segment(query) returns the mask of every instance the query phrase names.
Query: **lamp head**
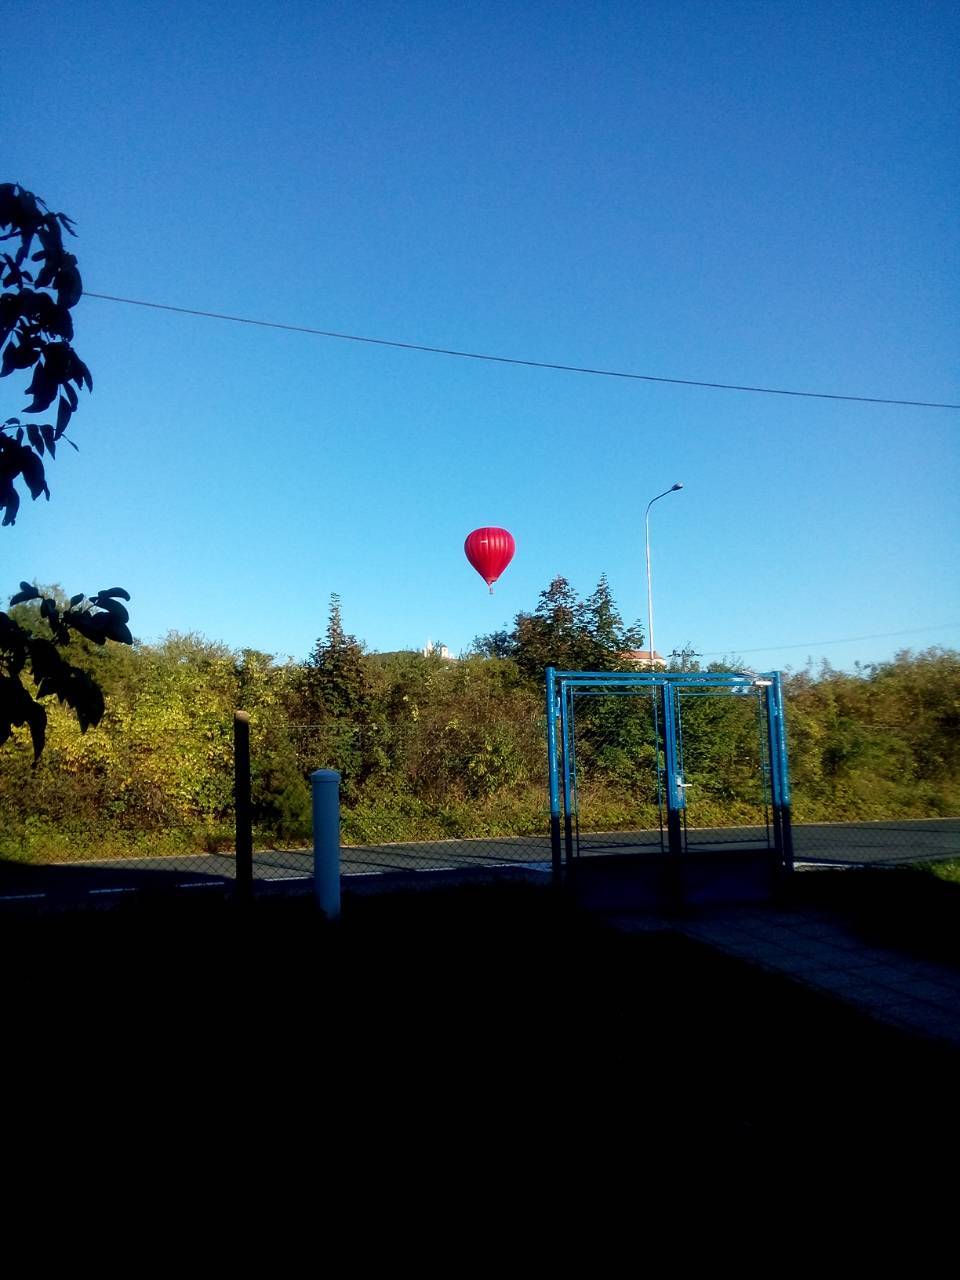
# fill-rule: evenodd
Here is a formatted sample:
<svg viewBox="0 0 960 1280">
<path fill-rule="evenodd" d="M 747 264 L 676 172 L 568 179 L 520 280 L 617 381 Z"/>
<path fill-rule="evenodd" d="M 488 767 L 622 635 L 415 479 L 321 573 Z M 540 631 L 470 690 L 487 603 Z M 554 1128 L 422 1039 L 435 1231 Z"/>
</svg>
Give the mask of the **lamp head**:
<svg viewBox="0 0 960 1280">
<path fill-rule="evenodd" d="M 671 491 L 679 490 L 684 487 L 682 482 L 677 482 L 671 486 Z"/>
</svg>

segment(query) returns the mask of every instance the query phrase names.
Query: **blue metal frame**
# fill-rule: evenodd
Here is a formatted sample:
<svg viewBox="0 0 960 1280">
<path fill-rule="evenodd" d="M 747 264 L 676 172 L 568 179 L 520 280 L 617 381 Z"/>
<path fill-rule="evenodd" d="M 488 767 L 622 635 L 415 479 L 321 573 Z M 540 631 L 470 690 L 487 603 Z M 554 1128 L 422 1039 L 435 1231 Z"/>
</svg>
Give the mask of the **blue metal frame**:
<svg viewBox="0 0 960 1280">
<path fill-rule="evenodd" d="M 574 847 L 573 830 L 577 807 L 575 784 L 576 774 L 575 711 L 572 697 L 568 689 L 564 689 L 561 704 L 562 747 L 563 751 L 563 831 L 565 858 L 568 864 L 572 860 Z"/>
<path fill-rule="evenodd" d="M 546 672 L 552 866 L 558 880 L 564 860 L 569 868 L 574 856 L 574 822 L 578 820 L 574 696 L 622 694 L 649 687 L 654 698 L 656 735 L 658 803 L 662 795 L 662 781 L 666 783 L 668 853 L 681 855 L 685 847 L 685 800 L 680 737 L 679 697 L 682 690 L 691 696 L 762 689 L 767 733 L 765 762 L 761 757 L 761 766 L 769 775 L 770 804 L 773 818 L 773 847 L 782 870 L 792 870 L 791 801 L 781 673 L 695 672 L 604 672 L 558 671 L 551 666 Z M 660 727 L 656 722 L 662 711 L 663 768 L 660 764 Z M 561 726 L 558 743 L 557 720 Z"/>
<path fill-rule="evenodd" d="M 779 672 L 771 673 L 772 684 L 766 689 L 770 740 L 771 784 L 775 845 L 785 872 L 793 869 L 793 850 L 791 816 L 791 794 L 784 708 L 781 677 Z"/>
<path fill-rule="evenodd" d="M 663 728 L 666 783 L 668 847 L 671 853 L 678 853 L 682 850 L 683 830 L 683 812 L 685 801 L 679 745 L 676 697 L 676 687 L 665 683 L 663 687 L 663 701 L 664 723 Z"/>
<path fill-rule="evenodd" d="M 551 847 L 552 870 L 555 882 L 559 881 L 561 870 L 560 841 L 560 798 L 558 772 L 557 731 L 557 721 L 558 713 L 555 669 L 549 666 L 546 670 L 546 707 Z"/>
</svg>

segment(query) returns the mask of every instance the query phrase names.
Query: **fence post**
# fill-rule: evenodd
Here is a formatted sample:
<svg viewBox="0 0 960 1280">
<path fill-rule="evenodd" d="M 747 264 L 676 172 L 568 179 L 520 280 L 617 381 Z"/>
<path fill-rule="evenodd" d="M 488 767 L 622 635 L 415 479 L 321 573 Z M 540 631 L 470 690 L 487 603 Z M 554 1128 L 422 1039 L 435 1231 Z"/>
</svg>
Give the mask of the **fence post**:
<svg viewBox="0 0 960 1280">
<path fill-rule="evenodd" d="M 252 804 L 251 793 L 250 736 L 249 713 L 239 711 L 234 714 L 234 784 L 236 843 L 235 856 L 235 891 L 238 898 L 249 899 L 252 895 L 253 871 Z"/>
<path fill-rule="evenodd" d="M 556 722 L 557 716 L 556 669 L 549 665 L 546 669 L 546 700 L 548 772 L 549 788 L 552 879 L 554 887 L 559 887 L 561 878 L 560 807 L 560 797 L 558 771 Z"/>
<path fill-rule="evenodd" d="M 666 780 L 668 844 L 669 853 L 678 857 L 684 852 L 682 817 L 682 811 L 685 806 L 684 791 L 679 784 L 682 780 L 680 774 L 680 756 L 677 729 L 678 710 L 675 699 L 677 695 L 674 685 L 668 680 L 662 682 L 664 751 Z"/>
<path fill-rule="evenodd" d="M 338 918 L 341 910 L 340 891 L 340 826 L 339 795 L 340 773 L 333 770 L 320 769 L 311 774 L 314 848 L 314 890 L 318 905 L 329 920 Z"/>
<path fill-rule="evenodd" d="M 573 823 L 576 806 L 574 799 L 576 779 L 575 689 L 562 681 L 559 703 L 561 734 L 561 753 L 563 761 L 562 791 L 564 856 L 567 871 L 571 871 L 574 857 L 573 832 Z"/>
<path fill-rule="evenodd" d="M 780 869 L 785 872 L 792 872 L 794 868 L 794 856 L 792 834 L 790 781 L 781 675 L 774 671 L 772 685 L 766 689 L 768 722 L 771 754 L 771 777 L 773 797 L 775 845 L 780 858 Z"/>
</svg>

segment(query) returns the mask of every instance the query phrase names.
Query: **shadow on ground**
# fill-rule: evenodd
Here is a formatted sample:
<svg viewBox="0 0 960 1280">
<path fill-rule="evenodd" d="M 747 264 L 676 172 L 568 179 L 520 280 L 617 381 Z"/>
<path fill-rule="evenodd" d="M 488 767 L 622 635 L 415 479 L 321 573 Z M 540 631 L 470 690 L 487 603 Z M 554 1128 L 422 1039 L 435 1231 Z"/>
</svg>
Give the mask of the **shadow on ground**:
<svg viewBox="0 0 960 1280">
<path fill-rule="evenodd" d="M 960 966 L 960 883 L 939 878 L 930 867 L 905 866 L 893 868 L 866 867 L 840 871 L 823 871 L 794 875 L 786 885 L 786 900 L 790 905 L 816 908 L 837 913 L 867 942 L 901 950 L 921 958 Z"/>
<path fill-rule="evenodd" d="M 620 934 L 545 889 L 513 885 L 347 899 L 343 920 L 332 926 L 317 915 L 311 899 L 265 899 L 245 908 L 220 898 L 162 903 L 131 899 L 109 912 L 56 913 L 5 920 L 1 953 L 8 980 L 7 1030 L 28 1058 L 32 1084 L 45 1081 L 45 1106 L 92 1107 L 100 1117 L 190 1116 L 195 1124 L 229 1113 L 301 1141 L 325 1117 L 325 1142 L 372 1142 L 371 1134 L 403 1132 L 405 1143 L 444 1142 L 480 1151 L 495 1143 L 561 1143 L 566 1154 L 589 1159 L 659 1150 L 677 1144 L 758 1155 L 844 1143 L 925 1151 L 954 1141 L 955 1054 L 882 1027 L 827 999 L 666 933 Z"/>
</svg>

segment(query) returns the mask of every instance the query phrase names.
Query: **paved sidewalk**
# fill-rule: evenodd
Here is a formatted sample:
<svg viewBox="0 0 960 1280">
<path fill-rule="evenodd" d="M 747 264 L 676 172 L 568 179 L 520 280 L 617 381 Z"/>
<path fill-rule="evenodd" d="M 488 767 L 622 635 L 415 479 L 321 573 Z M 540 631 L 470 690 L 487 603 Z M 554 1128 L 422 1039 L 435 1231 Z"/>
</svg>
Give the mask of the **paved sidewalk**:
<svg viewBox="0 0 960 1280">
<path fill-rule="evenodd" d="M 898 951 L 867 944 L 839 918 L 823 911 L 753 906 L 725 909 L 671 922 L 668 927 L 673 931 L 845 1001 L 879 1020 L 914 1034 L 960 1047 L 960 969 L 919 959 Z M 612 924 L 627 931 L 644 931 L 653 927 L 664 928 L 664 920 L 622 915 L 609 917 Z"/>
</svg>

